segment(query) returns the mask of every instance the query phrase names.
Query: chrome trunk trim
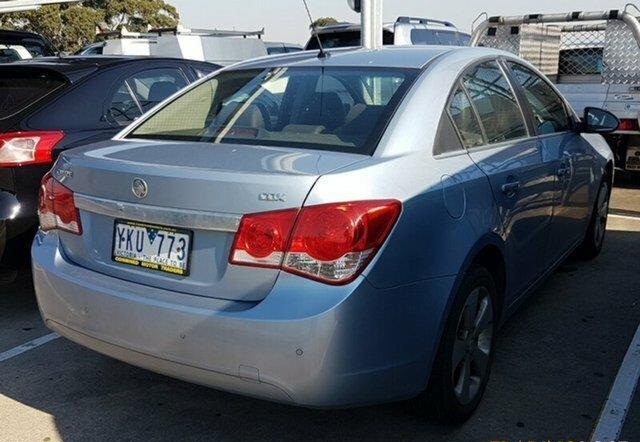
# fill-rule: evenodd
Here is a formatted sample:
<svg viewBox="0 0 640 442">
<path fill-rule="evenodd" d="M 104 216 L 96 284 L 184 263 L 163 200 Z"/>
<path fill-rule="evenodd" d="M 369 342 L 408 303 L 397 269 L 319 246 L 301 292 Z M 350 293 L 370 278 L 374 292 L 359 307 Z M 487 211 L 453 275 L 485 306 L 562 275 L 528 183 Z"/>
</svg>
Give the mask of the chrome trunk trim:
<svg viewBox="0 0 640 442">
<path fill-rule="evenodd" d="M 197 230 L 203 230 L 229 232 L 233 233 L 237 232 L 242 215 L 178 209 L 120 202 L 76 193 L 74 196 L 76 207 L 81 210 L 111 217 L 162 225 Z"/>
</svg>

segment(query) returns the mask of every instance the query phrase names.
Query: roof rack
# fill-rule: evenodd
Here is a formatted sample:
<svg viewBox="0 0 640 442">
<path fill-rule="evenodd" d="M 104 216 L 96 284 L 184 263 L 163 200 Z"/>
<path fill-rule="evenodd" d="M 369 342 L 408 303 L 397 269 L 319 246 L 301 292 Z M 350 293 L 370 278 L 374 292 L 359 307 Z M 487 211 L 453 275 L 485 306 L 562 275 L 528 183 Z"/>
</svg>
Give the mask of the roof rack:
<svg viewBox="0 0 640 442">
<path fill-rule="evenodd" d="M 260 40 L 265 33 L 264 28 L 256 31 L 245 31 L 209 29 L 189 29 L 178 26 L 176 27 L 172 27 L 152 29 L 149 32 L 157 36 L 166 35 L 164 34 L 181 35 L 206 36 L 213 37 L 241 37 L 245 38 L 250 37 L 258 37 Z"/>
<path fill-rule="evenodd" d="M 457 28 L 454 24 L 448 21 L 439 20 L 426 18 L 422 18 L 405 16 L 402 16 L 397 19 L 396 23 L 408 23 L 431 24 L 436 24 L 448 27 Z"/>
<path fill-rule="evenodd" d="M 576 22 L 586 22 L 619 20 L 627 24 L 634 35 L 636 41 L 640 46 L 640 21 L 628 10 L 632 8 L 638 9 L 634 4 L 628 4 L 624 10 L 614 10 L 590 12 L 584 11 L 577 11 L 565 13 L 545 14 L 533 14 L 521 16 L 498 16 L 490 17 L 485 13 L 481 14 L 474 22 L 474 26 L 482 16 L 488 17 L 483 23 L 474 28 L 471 44 L 471 46 L 475 46 L 489 28 L 501 26 L 519 26 L 527 24 L 576 24 Z"/>
<path fill-rule="evenodd" d="M 102 38 L 106 40 L 117 39 L 142 39 L 155 38 L 156 36 L 155 34 L 139 32 L 132 32 L 127 30 L 126 27 L 122 27 L 120 30 L 97 33 L 97 37 Z"/>
</svg>

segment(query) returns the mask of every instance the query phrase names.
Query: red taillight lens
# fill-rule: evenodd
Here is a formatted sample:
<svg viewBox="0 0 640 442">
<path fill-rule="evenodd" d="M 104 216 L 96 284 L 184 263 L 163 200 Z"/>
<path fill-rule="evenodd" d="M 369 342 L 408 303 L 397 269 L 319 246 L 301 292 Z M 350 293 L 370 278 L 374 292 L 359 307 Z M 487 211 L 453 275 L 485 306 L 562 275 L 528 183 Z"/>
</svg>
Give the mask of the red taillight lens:
<svg viewBox="0 0 640 442">
<path fill-rule="evenodd" d="M 8 167 L 13 166 L 22 166 L 36 164 L 44 164 L 52 162 L 52 153 L 53 149 L 64 137 L 63 131 L 35 131 L 33 132 L 17 132 L 4 134 L 0 134 L 0 166 Z"/>
<path fill-rule="evenodd" d="M 42 180 L 39 199 L 39 213 L 40 226 L 43 231 L 56 230 L 54 229 L 63 230 L 78 235 L 82 235 L 82 229 L 79 212 L 75 205 L 74 196 L 72 191 L 57 181 L 48 172 Z"/>
<path fill-rule="evenodd" d="M 638 120 L 636 119 L 620 119 L 620 124 L 618 128 L 619 131 L 636 131 L 640 130 L 640 126 Z"/>
<path fill-rule="evenodd" d="M 298 213 L 298 209 L 243 216 L 231 253 L 230 263 L 241 264 L 277 268 L 281 265 L 292 228 Z"/>
<path fill-rule="evenodd" d="M 345 284 L 355 279 L 364 269 L 384 242 L 395 224 L 401 211 L 401 203 L 393 200 L 340 203 L 305 207 L 299 211 L 295 209 L 278 212 L 250 215 L 243 217 L 231 254 L 230 263 L 235 264 L 261 266 L 277 268 L 309 278 L 332 284 Z"/>
</svg>

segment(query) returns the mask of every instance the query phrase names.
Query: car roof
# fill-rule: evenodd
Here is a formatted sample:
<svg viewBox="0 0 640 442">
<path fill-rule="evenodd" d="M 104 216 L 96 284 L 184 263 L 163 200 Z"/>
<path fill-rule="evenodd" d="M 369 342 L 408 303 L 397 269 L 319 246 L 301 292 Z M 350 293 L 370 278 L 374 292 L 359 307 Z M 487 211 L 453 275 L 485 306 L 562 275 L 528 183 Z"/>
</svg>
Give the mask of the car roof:
<svg viewBox="0 0 640 442">
<path fill-rule="evenodd" d="M 387 22 L 383 24 L 383 28 L 388 31 L 394 32 L 396 25 L 403 26 L 409 26 L 415 28 L 444 31 L 465 33 L 464 32 L 455 27 L 448 26 L 444 26 L 440 23 L 436 21 L 428 21 L 424 23 L 415 23 L 399 21 L 394 22 Z M 325 26 L 316 28 L 316 32 L 319 34 L 325 34 L 345 32 L 361 32 L 361 23 L 342 22 L 340 23 L 332 24 Z"/>
<path fill-rule="evenodd" d="M 414 69 L 422 69 L 432 60 L 446 53 L 466 51 L 472 59 L 473 54 L 496 55 L 504 55 L 505 53 L 496 49 L 440 46 L 412 45 L 410 46 L 385 46 L 381 49 L 374 50 L 359 48 L 332 49 L 325 51 L 330 55 L 326 58 L 318 58 L 318 51 L 307 51 L 290 54 L 265 57 L 237 64 L 230 68 L 234 70 L 239 69 L 251 69 L 281 67 L 360 67 Z"/>
<path fill-rule="evenodd" d="M 47 69 L 63 75 L 68 78 L 72 82 L 74 82 L 90 73 L 103 69 L 124 64 L 138 62 L 161 61 L 168 61 L 191 64 L 213 65 L 209 63 L 175 58 L 163 57 L 125 56 L 113 55 L 115 56 L 84 56 L 80 55 L 78 56 L 50 57 L 44 57 L 27 60 L 16 61 L 16 62 L 0 65 L 0 69 L 21 68 Z"/>
<path fill-rule="evenodd" d="M 4 29 L 0 29 L 0 37 L 13 37 L 28 38 L 32 38 L 40 40 L 44 40 L 44 37 L 36 33 L 25 31 L 8 30 Z"/>
</svg>

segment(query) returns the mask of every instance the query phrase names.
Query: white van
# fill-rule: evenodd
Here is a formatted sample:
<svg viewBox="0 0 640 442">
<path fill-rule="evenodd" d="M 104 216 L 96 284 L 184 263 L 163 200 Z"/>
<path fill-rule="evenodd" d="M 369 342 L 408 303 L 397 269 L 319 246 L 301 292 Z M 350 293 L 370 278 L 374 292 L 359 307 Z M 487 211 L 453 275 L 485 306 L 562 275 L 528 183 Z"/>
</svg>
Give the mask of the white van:
<svg viewBox="0 0 640 442">
<path fill-rule="evenodd" d="M 104 55 L 127 55 L 150 56 L 180 58 L 208 62 L 224 66 L 232 64 L 249 59 L 268 55 L 267 48 L 262 38 L 265 30 L 251 31 L 235 31 L 192 29 L 178 27 L 153 30 L 146 33 L 137 33 L 129 32 L 125 29 L 113 38 L 107 40 L 102 50 Z"/>
</svg>

